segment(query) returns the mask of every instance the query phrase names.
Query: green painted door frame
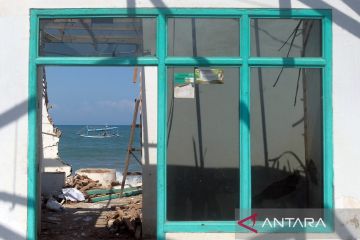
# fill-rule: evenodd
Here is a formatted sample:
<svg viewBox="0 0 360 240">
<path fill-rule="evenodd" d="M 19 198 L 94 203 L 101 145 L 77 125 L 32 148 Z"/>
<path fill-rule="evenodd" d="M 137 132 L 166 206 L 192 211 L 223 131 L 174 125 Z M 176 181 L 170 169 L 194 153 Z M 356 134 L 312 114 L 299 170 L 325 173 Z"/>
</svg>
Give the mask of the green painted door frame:
<svg viewBox="0 0 360 240">
<path fill-rule="evenodd" d="M 39 130 L 36 124 L 42 119 L 37 113 L 39 92 L 37 88 L 37 66 L 42 65 L 112 66 L 158 66 L 158 96 L 157 179 L 157 238 L 163 240 L 166 232 L 236 232 L 236 221 L 195 221 L 171 222 L 166 220 L 166 179 L 167 97 L 167 67 L 174 66 L 233 66 L 241 68 L 240 95 L 241 108 L 240 113 L 244 121 L 240 121 L 240 157 L 239 162 L 241 171 L 240 178 L 240 209 L 251 209 L 251 196 L 250 121 L 250 67 L 264 67 L 321 68 L 323 80 L 323 124 L 324 180 L 324 208 L 333 209 L 333 152 L 332 129 L 332 25 L 331 10 L 301 9 L 212 9 L 163 8 L 145 9 L 137 8 L 135 9 L 31 9 L 30 14 L 30 50 L 29 73 L 28 122 L 28 196 L 27 235 L 28 239 L 33 240 L 37 239 L 37 193 L 38 155 L 37 151 Z M 129 58 L 107 57 L 43 57 L 38 55 L 39 31 L 39 18 L 85 18 L 87 17 L 157 17 L 157 50 L 156 57 L 139 57 Z M 167 57 L 167 17 L 200 17 L 223 18 L 239 18 L 241 31 L 240 42 L 240 57 Z M 310 58 L 250 57 L 250 18 L 279 18 L 322 19 L 322 57 Z M 324 232 L 320 228 L 315 232 Z"/>
</svg>

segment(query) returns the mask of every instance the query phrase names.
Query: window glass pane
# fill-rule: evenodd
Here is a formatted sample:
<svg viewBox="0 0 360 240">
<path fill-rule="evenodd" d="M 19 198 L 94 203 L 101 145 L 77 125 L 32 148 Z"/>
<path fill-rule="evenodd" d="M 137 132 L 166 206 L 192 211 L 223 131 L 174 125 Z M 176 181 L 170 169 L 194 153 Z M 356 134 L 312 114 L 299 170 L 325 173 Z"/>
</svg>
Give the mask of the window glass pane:
<svg viewBox="0 0 360 240">
<path fill-rule="evenodd" d="M 321 57 L 322 53 L 321 20 L 291 19 L 251 19 L 251 56 L 280 57 Z"/>
<path fill-rule="evenodd" d="M 84 19 L 44 19 L 40 20 L 40 43 L 39 54 L 42 56 L 94 56 L 117 57 L 155 56 L 156 50 L 156 18 L 86 18 Z"/>
<path fill-rule="evenodd" d="M 254 68 L 251 72 L 251 145 L 252 179 L 252 208 L 321 208 L 323 204 L 323 176 L 322 99 L 322 78 L 320 69 L 306 69 L 286 68 L 282 70 L 278 68 Z"/>
<path fill-rule="evenodd" d="M 208 70 L 222 73 L 222 81 L 213 81 L 205 84 L 202 78 L 194 84 L 193 77 L 196 70 L 192 68 L 168 68 L 168 128 L 167 151 L 167 220 L 235 220 L 235 209 L 239 207 L 239 68 L 231 68 L 215 67 L 210 69 L 199 69 L 209 74 Z"/>
<path fill-rule="evenodd" d="M 239 56 L 239 19 L 220 19 L 198 18 L 168 18 L 168 55 L 171 56 Z"/>
</svg>

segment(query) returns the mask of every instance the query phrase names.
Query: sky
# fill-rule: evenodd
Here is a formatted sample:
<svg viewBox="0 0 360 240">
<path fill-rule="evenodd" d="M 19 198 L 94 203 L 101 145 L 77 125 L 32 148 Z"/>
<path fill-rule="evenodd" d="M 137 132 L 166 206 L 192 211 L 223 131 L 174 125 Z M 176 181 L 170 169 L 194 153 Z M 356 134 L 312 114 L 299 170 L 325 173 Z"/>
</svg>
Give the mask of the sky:
<svg viewBox="0 0 360 240">
<path fill-rule="evenodd" d="M 134 99 L 139 96 L 139 83 L 133 84 L 133 67 L 94 67 L 54 66 L 46 66 L 46 76 L 48 87 L 48 93 L 49 103 L 52 107 L 49 111 L 51 117 L 56 125 L 127 125 L 131 124 L 132 116 L 134 109 Z"/>
</svg>

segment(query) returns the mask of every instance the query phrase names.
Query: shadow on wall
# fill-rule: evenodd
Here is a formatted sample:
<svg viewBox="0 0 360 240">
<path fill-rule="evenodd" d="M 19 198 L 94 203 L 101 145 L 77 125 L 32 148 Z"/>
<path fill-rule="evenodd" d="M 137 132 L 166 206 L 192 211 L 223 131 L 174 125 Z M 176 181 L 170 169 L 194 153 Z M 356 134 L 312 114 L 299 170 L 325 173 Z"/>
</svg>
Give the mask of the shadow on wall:
<svg viewBox="0 0 360 240">
<path fill-rule="evenodd" d="M 17 233 L 2 225 L 0 225 L 0 229 L 1 237 L 5 237 L 2 239 L 15 240 L 23 240 L 27 239 L 23 236 Z"/>
<path fill-rule="evenodd" d="M 323 0 L 316 1 L 310 0 L 300 0 L 298 1 L 314 9 L 332 9 L 333 17 L 333 23 L 344 29 L 357 37 L 360 37 L 360 21 L 349 16 L 344 12 L 336 8 L 336 5 L 331 5 L 327 3 Z M 360 5 L 358 0 L 343 0 L 342 2 L 346 4 L 349 8 L 356 12 L 359 17 L 360 13 Z M 292 8 L 291 0 L 279 0 L 279 4 L 280 8 Z"/>
<path fill-rule="evenodd" d="M 12 173 L 13 177 L 9 179 L 12 180 L 12 193 L 0 191 L 0 202 L 7 202 L 12 204 L 9 208 L 9 211 L 13 211 L 17 205 L 26 206 L 28 203 L 28 199 L 24 197 L 16 195 L 17 165 L 19 160 L 17 156 L 18 147 L 19 143 L 18 138 L 18 120 L 24 115 L 28 112 L 28 102 L 29 101 L 25 100 L 5 112 L 0 114 L 0 128 L 5 127 L 10 124 L 15 123 L 14 138 L 14 157 L 12 161 L 13 165 Z M 1 224 L 0 225 L 0 237 L 6 237 L 3 239 L 25 239 L 25 237 Z"/>
<path fill-rule="evenodd" d="M 28 199 L 24 197 L 13 194 L 11 194 L 4 192 L 0 192 L 0 201 L 3 202 L 8 202 L 12 204 L 13 206 L 17 205 L 26 206 L 28 203 Z M 5 226 L 0 224 L 0 237 L 4 239 L 19 240 L 24 240 L 27 238 L 23 236 Z"/>
<path fill-rule="evenodd" d="M 0 128 L 2 128 L 11 123 L 18 120 L 19 118 L 28 113 L 28 100 L 26 100 L 14 106 L 10 109 L 5 112 L 0 114 Z M 29 100 L 30 101 L 34 101 L 34 97 L 33 99 Z"/>
</svg>

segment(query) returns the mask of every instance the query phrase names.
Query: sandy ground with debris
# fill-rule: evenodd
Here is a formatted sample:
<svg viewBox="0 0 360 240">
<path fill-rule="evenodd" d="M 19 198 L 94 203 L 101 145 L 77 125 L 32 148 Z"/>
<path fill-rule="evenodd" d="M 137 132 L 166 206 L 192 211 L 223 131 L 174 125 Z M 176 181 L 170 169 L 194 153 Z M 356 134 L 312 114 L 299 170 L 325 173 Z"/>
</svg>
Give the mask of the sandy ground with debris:
<svg viewBox="0 0 360 240">
<path fill-rule="evenodd" d="M 134 234 L 125 230 L 112 233 L 107 226 L 109 218 L 115 215 L 120 205 L 129 204 L 133 202 L 138 202 L 142 203 L 142 195 L 138 195 L 136 196 L 128 197 L 95 203 L 87 203 L 83 202 L 75 203 L 66 203 L 63 205 L 66 211 L 60 212 L 52 212 L 47 209 L 42 209 L 41 222 L 41 233 L 39 239 L 46 240 L 65 240 L 85 239 L 89 240 L 108 239 L 135 239 Z"/>
</svg>

